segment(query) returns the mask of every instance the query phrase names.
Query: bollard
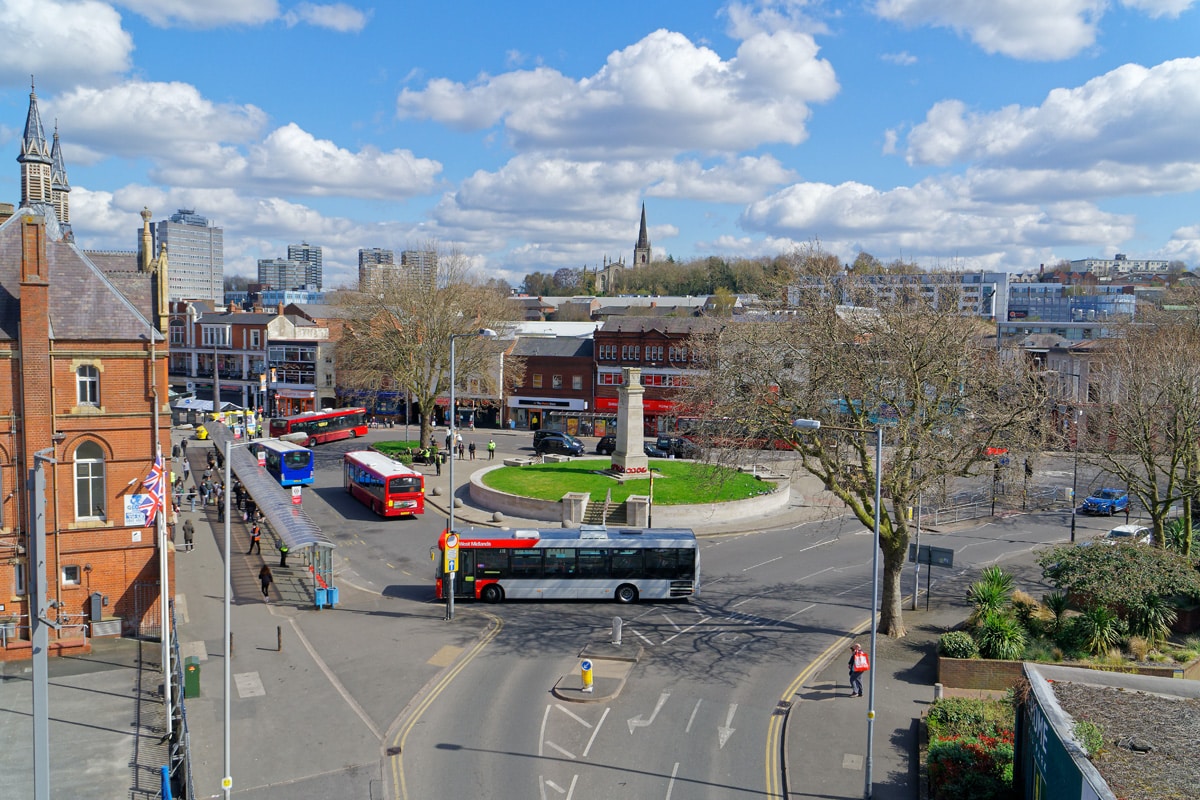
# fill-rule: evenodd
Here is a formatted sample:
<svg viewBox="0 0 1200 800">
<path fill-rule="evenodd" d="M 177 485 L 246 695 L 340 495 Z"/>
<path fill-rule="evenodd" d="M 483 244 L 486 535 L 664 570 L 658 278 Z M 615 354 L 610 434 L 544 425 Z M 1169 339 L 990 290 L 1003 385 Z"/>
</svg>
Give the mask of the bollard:
<svg viewBox="0 0 1200 800">
<path fill-rule="evenodd" d="M 593 666 L 590 660 L 585 659 L 581 663 L 582 692 L 591 694 L 594 690 L 593 679 Z"/>
<path fill-rule="evenodd" d="M 611 644 L 618 646 L 620 646 L 622 642 L 622 626 L 623 624 L 621 616 L 614 616 L 612 622 L 612 635 Z"/>
<path fill-rule="evenodd" d="M 277 652 L 282 652 L 282 635 L 281 626 L 277 626 Z"/>
<path fill-rule="evenodd" d="M 934 683 L 934 699 L 935 701 L 943 699 L 944 693 L 944 687 L 942 683 Z"/>
</svg>

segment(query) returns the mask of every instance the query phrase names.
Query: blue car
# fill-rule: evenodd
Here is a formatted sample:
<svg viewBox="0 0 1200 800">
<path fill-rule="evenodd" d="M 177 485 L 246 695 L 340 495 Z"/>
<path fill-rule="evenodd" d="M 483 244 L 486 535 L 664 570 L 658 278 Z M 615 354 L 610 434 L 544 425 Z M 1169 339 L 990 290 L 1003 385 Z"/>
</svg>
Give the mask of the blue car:
<svg viewBox="0 0 1200 800">
<path fill-rule="evenodd" d="M 1129 498 L 1126 491 L 1114 488 L 1103 488 L 1096 491 L 1084 500 L 1083 504 L 1078 509 L 1079 513 L 1111 516 L 1116 513 L 1125 511 L 1129 504 Z"/>
</svg>

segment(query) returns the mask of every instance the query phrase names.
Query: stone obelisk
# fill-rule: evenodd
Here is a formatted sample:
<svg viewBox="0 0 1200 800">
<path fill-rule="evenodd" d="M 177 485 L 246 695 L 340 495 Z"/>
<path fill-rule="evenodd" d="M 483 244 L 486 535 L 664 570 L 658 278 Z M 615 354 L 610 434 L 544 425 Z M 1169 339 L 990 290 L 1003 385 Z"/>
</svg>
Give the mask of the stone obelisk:
<svg viewBox="0 0 1200 800">
<path fill-rule="evenodd" d="M 611 468 L 614 472 L 631 475 L 646 475 L 648 471 L 648 459 L 643 449 L 644 435 L 644 410 L 643 401 L 644 389 L 640 381 L 640 368 L 626 367 L 622 369 L 623 382 L 618 392 L 618 411 L 615 449 L 612 457 Z"/>
</svg>

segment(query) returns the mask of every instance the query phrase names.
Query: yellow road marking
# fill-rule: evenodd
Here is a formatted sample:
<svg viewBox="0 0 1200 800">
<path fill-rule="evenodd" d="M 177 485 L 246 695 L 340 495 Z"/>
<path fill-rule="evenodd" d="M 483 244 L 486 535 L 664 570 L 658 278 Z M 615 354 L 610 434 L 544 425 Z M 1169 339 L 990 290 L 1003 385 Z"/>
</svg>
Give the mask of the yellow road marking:
<svg viewBox="0 0 1200 800">
<path fill-rule="evenodd" d="M 463 652 L 464 648 L 450 645 L 446 645 L 439 649 L 427 662 L 428 664 L 439 667 L 446 667 L 453 663 L 456 658 Z"/>
</svg>

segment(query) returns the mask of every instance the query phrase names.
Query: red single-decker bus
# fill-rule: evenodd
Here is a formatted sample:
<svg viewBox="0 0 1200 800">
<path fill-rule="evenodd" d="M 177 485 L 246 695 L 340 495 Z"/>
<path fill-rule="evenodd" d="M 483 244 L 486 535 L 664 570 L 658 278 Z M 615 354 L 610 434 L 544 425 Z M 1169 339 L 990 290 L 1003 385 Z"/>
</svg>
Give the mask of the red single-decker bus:
<svg viewBox="0 0 1200 800">
<path fill-rule="evenodd" d="M 372 451 L 352 451 L 344 455 L 344 485 L 347 492 L 381 516 L 413 516 L 424 513 L 424 478 L 422 474 L 380 453 Z"/>
<path fill-rule="evenodd" d="M 341 439 L 365 436 L 368 431 L 366 410 L 362 408 L 345 408 L 306 412 L 299 415 L 283 418 L 270 419 L 269 431 L 271 438 L 285 438 L 290 441 L 296 441 L 308 447 L 321 443 Z"/>
</svg>

